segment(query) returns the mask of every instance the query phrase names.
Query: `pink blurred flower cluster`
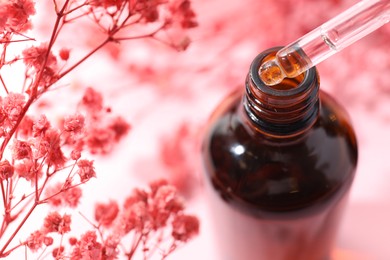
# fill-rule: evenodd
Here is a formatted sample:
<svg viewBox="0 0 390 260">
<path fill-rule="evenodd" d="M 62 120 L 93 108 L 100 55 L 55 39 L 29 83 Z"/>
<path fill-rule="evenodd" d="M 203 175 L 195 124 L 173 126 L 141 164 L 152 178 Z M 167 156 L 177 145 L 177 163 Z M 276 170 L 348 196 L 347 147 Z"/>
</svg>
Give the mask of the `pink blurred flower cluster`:
<svg viewBox="0 0 390 260">
<path fill-rule="evenodd" d="M 0 2 L 0 32 L 12 32 L 21 34 L 25 32 L 30 29 L 31 29 L 32 25 L 30 20 L 30 16 L 36 12 L 33 0 L 11 0 L 9 1 L 4 1 Z"/>
<path fill-rule="evenodd" d="M 176 189 L 165 181 L 158 181 L 150 184 L 150 189 L 135 189 L 120 208 L 117 202 L 112 200 L 106 203 L 96 203 L 95 208 L 95 224 L 90 221 L 91 229 L 82 234 L 79 239 L 70 235 L 68 243 L 62 242 L 51 250 L 53 258 L 62 259 L 68 257 L 75 260 L 80 259 L 116 259 L 120 256 L 126 256 L 129 260 L 138 254 L 142 254 L 144 259 L 150 259 L 158 249 L 163 259 L 199 233 L 199 221 L 197 217 L 185 214 L 183 202 L 178 195 Z M 53 237 L 50 233 L 57 233 L 62 237 L 66 234 L 71 232 L 71 215 L 67 214 L 61 215 L 54 210 L 46 216 L 42 227 L 32 233 L 23 243 L 34 252 L 42 249 L 42 247 L 49 248 L 53 245 Z M 129 247 L 122 242 L 129 236 L 133 237 Z M 163 250 L 163 243 L 167 248 Z"/>
<path fill-rule="evenodd" d="M 161 168 L 167 169 L 167 174 L 187 192 L 189 187 L 193 187 L 194 176 L 198 176 L 201 170 L 193 156 L 199 149 L 202 129 L 212 111 L 230 92 L 238 88 L 244 90 L 244 82 L 250 63 L 258 53 L 270 47 L 287 45 L 358 2 L 354 0 L 321 0 L 317 1 L 301 0 L 285 0 L 279 1 L 265 0 L 259 1 L 251 0 L 244 3 L 237 1 L 230 1 L 228 5 L 218 1 L 197 4 L 200 27 L 196 35 L 198 40 L 194 42 L 188 52 L 178 57 L 174 63 L 164 62 L 173 58 L 171 54 L 162 52 L 158 57 L 153 57 L 151 62 L 132 64 L 130 72 L 146 86 L 155 80 L 163 83 L 153 90 L 159 103 L 159 108 L 170 107 L 182 120 L 166 127 L 166 133 L 159 133 L 159 152 L 157 156 L 161 163 Z M 318 68 L 321 80 L 321 88 L 325 91 L 329 92 L 353 114 L 356 109 L 381 114 L 380 109 L 389 101 L 390 63 L 389 52 L 390 26 L 386 25 L 377 31 L 320 64 Z M 158 117 L 158 112 L 150 110 L 151 118 Z M 382 115 L 383 125 L 388 121 L 388 116 Z M 354 116 L 353 120 L 359 122 L 359 118 Z M 127 57 L 124 53 L 118 57 Z M 164 121 L 159 125 L 164 127 Z M 361 129 L 357 128 L 359 135 Z"/>
<path fill-rule="evenodd" d="M 177 39 L 166 37 L 168 31 L 184 31 L 197 26 L 196 17 L 189 0 L 155 1 L 97 1 L 79 0 L 49 1 L 50 11 L 55 17 L 49 37 L 43 41 L 37 41 L 31 30 L 34 24 L 32 15 L 39 12 L 32 0 L 0 1 L 0 70 L 16 70 L 8 77 L 0 73 L 1 96 L 0 101 L 0 184 L 2 199 L 0 225 L 0 258 L 9 256 L 23 246 L 42 256 L 49 247 L 55 259 L 67 257 L 74 259 L 117 259 L 121 252 L 130 260 L 141 245 L 145 256 L 150 255 L 163 243 L 170 243 L 161 257 L 165 257 L 198 233 L 199 223 L 196 217 L 184 214 L 184 204 L 179 200 L 174 187 L 162 182 L 151 184 L 151 190 L 136 190 L 121 208 L 114 199 L 107 204 L 97 203 L 95 213 L 96 225 L 88 220 L 92 228 L 78 238 L 70 237 L 68 249 L 64 247 L 63 238 L 71 233 L 72 214 L 60 211 L 75 212 L 83 196 L 83 185 L 97 176 L 94 160 L 87 158 L 94 156 L 107 157 L 130 131 L 131 125 L 121 116 L 114 115 L 111 108 L 104 104 L 104 95 L 90 86 L 86 88 L 73 113 L 63 115 L 55 114 L 55 122 L 47 109 L 34 106 L 48 92 L 64 84 L 62 80 L 98 51 L 109 44 L 144 38 L 153 39 L 166 44 L 174 49 L 185 50 L 190 42 L 188 37 Z M 81 56 L 77 56 L 77 44 L 61 46 L 59 40 L 64 30 L 79 23 L 83 26 L 88 22 L 98 29 L 102 40 Z M 29 224 L 31 216 L 41 205 L 49 205 L 50 211 L 44 219 L 42 227 L 27 236 L 21 230 Z M 121 251 L 124 237 L 131 233 L 135 242 L 125 253 Z M 162 236 L 165 230 L 171 230 L 172 241 L 166 241 Z M 22 85 L 16 87 L 11 77 L 22 76 Z M 21 50 L 15 46 L 23 41 L 27 46 Z M 16 73 L 20 67 L 23 73 Z M 132 35 L 132 28 L 137 33 Z M 85 26 L 86 33 L 90 27 Z"/>
</svg>

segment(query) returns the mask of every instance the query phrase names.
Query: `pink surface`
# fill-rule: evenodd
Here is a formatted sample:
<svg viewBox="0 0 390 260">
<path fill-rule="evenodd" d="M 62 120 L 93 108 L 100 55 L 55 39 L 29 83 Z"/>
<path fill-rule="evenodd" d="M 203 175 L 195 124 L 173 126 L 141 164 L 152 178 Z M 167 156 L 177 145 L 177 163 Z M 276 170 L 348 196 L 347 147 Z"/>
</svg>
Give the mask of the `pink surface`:
<svg viewBox="0 0 390 260">
<path fill-rule="evenodd" d="M 201 221 L 201 232 L 199 236 L 173 255 L 170 259 L 215 259 L 214 239 L 211 231 L 203 188 L 198 148 L 202 135 L 202 129 L 212 111 L 225 96 L 236 87 L 242 87 L 251 62 L 258 52 L 270 47 L 287 44 L 356 2 L 352 0 L 297 0 L 197 1 L 193 2 L 200 26 L 189 33 L 193 41 L 187 51 L 179 53 L 153 41 L 133 41 L 119 45 L 113 45 L 86 62 L 63 82 L 70 85 L 50 93 L 43 99 L 48 101 L 59 100 L 52 112 L 52 117 L 74 105 L 74 98 L 80 96 L 85 86 L 93 86 L 103 92 L 112 109 L 127 118 L 133 126 L 132 132 L 110 158 L 95 158 L 98 178 L 85 187 L 81 211 L 90 216 L 95 201 L 106 201 L 110 198 L 121 200 L 131 188 L 165 176 L 178 186 L 187 200 L 187 207 L 191 213 L 197 214 Z M 389 157 L 390 137 L 390 27 L 388 25 L 318 66 L 322 89 L 332 94 L 348 110 L 356 129 L 360 149 L 358 170 L 334 253 L 334 260 L 390 260 L 390 162 Z M 86 34 L 81 29 L 70 32 L 83 40 L 76 46 L 71 46 L 76 50 L 86 48 L 94 39 L 92 34 Z M 37 20 L 40 25 L 36 29 L 40 40 L 45 39 L 48 16 L 42 14 Z M 63 45 L 71 44 L 72 38 L 63 37 Z M 82 227 L 86 224 L 81 220 L 74 225 Z"/>
</svg>

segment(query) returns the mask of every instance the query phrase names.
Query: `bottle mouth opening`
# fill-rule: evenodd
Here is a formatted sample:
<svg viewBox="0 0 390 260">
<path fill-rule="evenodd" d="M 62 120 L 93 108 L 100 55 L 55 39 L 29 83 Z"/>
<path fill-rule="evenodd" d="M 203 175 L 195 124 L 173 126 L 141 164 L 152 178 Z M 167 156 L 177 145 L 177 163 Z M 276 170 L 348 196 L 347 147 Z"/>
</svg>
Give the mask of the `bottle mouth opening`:
<svg viewBox="0 0 390 260">
<path fill-rule="evenodd" d="M 283 81 L 278 84 L 271 86 L 266 85 L 260 78 L 258 71 L 260 67 L 264 62 L 274 58 L 278 50 L 279 50 L 283 47 L 274 47 L 263 52 L 257 56 L 254 60 L 251 65 L 250 72 L 250 76 L 253 82 L 260 91 L 264 93 L 269 95 L 283 97 L 293 96 L 301 93 L 307 91 L 310 87 L 313 81 L 316 81 L 317 74 L 315 66 L 312 68 L 296 77 L 292 78 L 284 78 Z"/>
</svg>

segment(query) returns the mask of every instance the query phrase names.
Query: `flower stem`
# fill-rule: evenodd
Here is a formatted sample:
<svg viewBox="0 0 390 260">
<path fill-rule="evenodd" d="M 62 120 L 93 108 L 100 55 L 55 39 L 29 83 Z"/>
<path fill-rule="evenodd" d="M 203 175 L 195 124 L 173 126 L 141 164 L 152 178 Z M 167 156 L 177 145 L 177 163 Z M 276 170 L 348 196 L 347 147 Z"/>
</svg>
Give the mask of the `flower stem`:
<svg viewBox="0 0 390 260">
<path fill-rule="evenodd" d="M 0 74 L 0 80 L 7 95 L 9 93 L 8 89 L 6 85 L 2 76 Z"/>
<path fill-rule="evenodd" d="M 65 71 L 63 72 L 59 75 L 59 79 L 63 77 L 68 74 L 68 73 L 72 71 L 78 66 L 86 60 L 103 47 L 109 42 L 113 40 L 112 39 L 109 35 L 109 37 L 96 47 L 95 48 L 72 66 Z"/>
<path fill-rule="evenodd" d="M 131 250 L 127 255 L 128 256 L 128 260 L 131 260 L 136 251 L 136 250 L 138 247 L 143 237 L 142 231 L 138 238 L 133 244 Z"/>
<path fill-rule="evenodd" d="M 0 257 L 5 257 L 12 251 L 10 251 L 4 252 L 12 241 L 23 226 L 34 210 L 38 204 L 39 203 L 35 202 L 25 216 L 13 233 L 2 248 L 1 247 L 0 253 Z"/>
</svg>

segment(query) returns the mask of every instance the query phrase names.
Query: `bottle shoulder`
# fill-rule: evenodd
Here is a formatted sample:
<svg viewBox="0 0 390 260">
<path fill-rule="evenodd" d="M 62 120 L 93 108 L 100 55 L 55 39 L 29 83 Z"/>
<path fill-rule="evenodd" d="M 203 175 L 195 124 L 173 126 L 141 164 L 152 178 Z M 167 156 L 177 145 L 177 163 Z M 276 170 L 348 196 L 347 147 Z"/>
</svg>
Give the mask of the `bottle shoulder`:
<svg viewBox="0 0 390 260">
<path fill-rule="evenodd" d="M 206 173 L 213 186 L 225 201 L 247 211 L 251 214 L 267 216 L 267 215 L 304 214 L 318 210 L 336 200 L 346 192 L 352 181 L 357 161 L 357 151 L 356 138 L 347 114 L 328 94 L 320 93 L 320 108 L 318 118 L 312 127 L 303 135 L 287 142 L 281 140 L 271 140 L 255 129 L 243 117 L 240 94 L 235 93 L 232 99 L 213 115 L 203 146 L 203 157 L 206 169 Z"/>
</svg>

